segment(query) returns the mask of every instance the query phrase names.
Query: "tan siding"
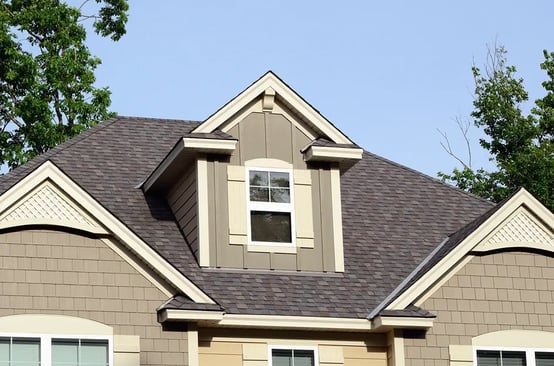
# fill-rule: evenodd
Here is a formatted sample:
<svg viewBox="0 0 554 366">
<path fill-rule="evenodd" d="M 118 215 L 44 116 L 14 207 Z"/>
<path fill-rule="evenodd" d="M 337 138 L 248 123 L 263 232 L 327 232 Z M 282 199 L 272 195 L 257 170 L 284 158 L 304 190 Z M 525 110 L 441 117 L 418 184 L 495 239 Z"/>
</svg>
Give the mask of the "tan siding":
<svg viewBox="0 0 554 366">
<path fill-rule="evenodd" d="M 292 163 L 293 161 L 292 132 L 293 126 L 287 119 L 280 115 L 269 113 L 265 113 L 266 139 L 265 143 L 266 143 L 267 156 L 273 158 Z"/>
<path fill-rule="evenodd" d="M 554 258 L 537 253 L 513 252 L 503 252 L 473 258 L 469 263 L 443 285 L 439 290 L 423 303 L 422 307 L 436 314 L 437 318 L 433 327 L 424 339 L 406 339 L 406 349 L 407 365 L 426 365 L 447 366 L 449 357 L 448 345 L 470 345 L 473 337 L 498 330 L 523 329 L 554 331 L 554 304 L 552 300 L 554 288 Z"/>
<path fill-rule="evenodd" d="M 113 327 L 115 334 L 140 336 L 141 365 L 183 365 L 187 363 L 187 349 L 186 332 L 163 332 L 157 321 L 156 310 L 167 297 L 156 287 L 100 240 L 60 231 L 27 230 L 0 234 L 0 316 L 29 313 L 66 315 L 90 319 Z"/>
<path fill-rule="evenodd" d="M 257 365 L 257 366 L 268 365 L 268 350 L 270 345 L 302 346 L 315 347 L 319 350 L 320 362 L 322 366 L 332 365 L 339 366 L 343 365 L 350 366 L 387 366 L 387 347 L 384 335 L 370 335 L 345 333 L 308 332 L 286 331 L 199 329 L 199 352 L 200 366 L 213 366 L 225 364 L 240 366 Z"/>
<path fill-rule="evenodd" d="M 197 209 L 196 174 L 196 170 L 194 166 L 186 172 L 183 176 L 170 190 L 167 196 L 167 200 L 178 223 L 183 233 L 197 258 L 198 258 L 198 232 Z"/>
<path fill-rule="evenodd" d="M 257 158 L 265 158 L 278 159 L 293 164 L 294 169 L 308 169 L 299 150 L 310 142 L 309 138 L 281 114 L 263 113 L 251 113 L 227 132 L 239 140 L 238 147 L 229 160 L 214 157 L 208 161 L 208 167 L 210 220 L 210 262 L 213 266 L 225 268 L 238 268 L 319 271 L 335 271 L 335 266 L 332 217 L 331 184 L 330 168 L 326 166 L 310 167 L 312 185 L 308 191 L 311 195 L 313 218 L 314 248 L 297 248 L 297 253 L 292 254 L 259 252 L 248 251 L 247 247 L 239 243 L 229 244 L 229 234 L 237 234 L 229 232 L 229 209 L 228 184 L 226 169 L 229 164 L 244 165 L 245 161 Z"/>
</svg>

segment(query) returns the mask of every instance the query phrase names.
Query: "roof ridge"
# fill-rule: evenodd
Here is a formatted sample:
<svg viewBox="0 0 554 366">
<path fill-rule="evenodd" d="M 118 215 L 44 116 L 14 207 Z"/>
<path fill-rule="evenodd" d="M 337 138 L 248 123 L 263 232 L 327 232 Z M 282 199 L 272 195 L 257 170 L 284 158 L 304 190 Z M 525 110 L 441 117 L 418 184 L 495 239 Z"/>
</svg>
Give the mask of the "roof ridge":
<svg viewBox="0 0 554 366">
<path fill-rule="evenodd" d="M 202 123 L 202 121 L 183 119 L 168 118 L 152 117 L 136 116 L 122 115 L 118 115 L 117 117 L 122 119 L 135 120 L 156 121 L 163 121 L 180 122 L 193 123 L 198 124 Z"/>
<path fill-rule="evenodd" d="M 439 179 L 426 174 L 415 169 L 388 159 L 374 153 L 368 151 L 364 149 L 364 152 L 384 162 L 415 174 L 423 178 L 440 185 L 450 189 L 458 193 L 463 194 L 472 198 L 494 206 L 497 204 L 495 203 L 454 186 L 451 185 L 444 182 Z"/>
</svg>

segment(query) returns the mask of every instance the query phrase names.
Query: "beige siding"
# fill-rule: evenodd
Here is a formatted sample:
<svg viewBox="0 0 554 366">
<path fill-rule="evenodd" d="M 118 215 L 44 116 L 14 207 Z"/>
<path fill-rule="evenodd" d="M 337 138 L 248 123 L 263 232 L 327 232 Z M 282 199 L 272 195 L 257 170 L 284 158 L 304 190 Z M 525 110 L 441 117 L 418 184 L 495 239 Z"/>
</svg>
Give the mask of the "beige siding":
<svg viewBox="0 0 554 366">
<path fill-rule="evenodd" d="M 370 335 L 346 333 L 308 332 L 278 331 L 231 330 L 199 329 L 199 354 L 200 366 L 217 366 L 221 365 L 240 366 L 268 366 L 269 346 L 303 346 L 315 348 L 319 353 L 319 366 L 387 366 L 387 355 L 386 340 L 384 335 Z"/>
<path fill-rule="evenodd" d="M 197 205 L 196 172 L 194 165 L 193 165 L 170 190 L 167 196 L 167 200 L 177 221 L 182 232 L 194 253 L 197 258 L 199 249 L 198 240 L 198 228 Z"/>
<path fill-rule="evenodd" d="M 208 160 L 208 178 L 210 245 L 210 263 L 213 267 L 263 269 L 317 271 L 335 271 L 334 237 L 332 221 L 331 182 L 331 167 L 325 165 L 309 166 L 304 162 L 300 149 L 308 144 L 310 140 L 303 133 L 281 114 L 263 113 L 251 113 L 228 132 L 239 140 L 238 148 L 229 160 L 213 158 Z M 307 200 L 312 206 L 308 214 L 313 214 L 313 220 L 296 219 L 296 223 L 308 221 L 313 228 L 305 231 L 313 233 L 313 247 L 298 247 L 295 253 L 250 252 L 246 245 L 229 242 L 229 224 L 229 205 L 227 168 L 229 164 L 243 166 L 246 161 L 257 158 L 279 159 L 293 165 L 294 169 L 303 169 L 311 179 L 309 188 L 297 192 L 310 192 L 311 197 Z M 241 219 L 246 220 L 246 212 Z M 243 190 L 244 185 L 239 185 Z M 303 198 L 298 196 L 298 201 Z"/>
<path fill-rule="evenodd" d="M 438 316 L 433 327 L 423 339 L 405 339 L 407 365 L 418 366 L 447 366 L 449 361 L 449 345 L 471 345 L 473 337 L 495 331 L 513 329 L 554 331 L 554 258 L 538 253 L 516 252 L 501 252 L 474 258 L 435 293 L 421 305 Z"/>
<path fill-rule="evenodd" d="M 142 365 L 187 365 L 187 347 L 186 332 L 164 332 L 156 318 L 156 309 L 168 297 L 103 242 L 99 240 L 75 234 L 58 231 L 27 230 L 0 234 L 0 316 L 30 313 L 41 314 L 59 314 L 89 319 L 111 326 L 117 335 L 132 335 L 140 337 L 140 360 Z"/>
</svg>

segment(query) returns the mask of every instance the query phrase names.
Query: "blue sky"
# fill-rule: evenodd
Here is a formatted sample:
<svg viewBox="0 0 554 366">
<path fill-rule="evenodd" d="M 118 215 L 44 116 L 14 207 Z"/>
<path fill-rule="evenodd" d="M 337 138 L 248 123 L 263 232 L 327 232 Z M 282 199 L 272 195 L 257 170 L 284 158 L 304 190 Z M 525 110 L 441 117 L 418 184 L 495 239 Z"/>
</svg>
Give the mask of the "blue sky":
<svg viewBox="0 0 554 366">
<path fill-rule="evenodd" d="M 509 62 L 517 67 L 533 100 L 543 95 L 540 83 L 545 76 L 539 67 L 543 49 L 554 50 L 551 16 L 554 11 L 552 0 L 520 1 L 510 0 L 466 1 L 288 1 L 197 0 L 132 1 L 127 35 L 117 43 L 91 36 L 89 42 L 92 53 L 104 60 L 97 73 L 97 86 L 109 86 L 112 91 L 112 110 L 124 115 L 203 120 L 268 70 L 273 70 L 300 94 L 357 143 L 367 150 L 433 176 L 439 171 L 450 171 L 457 163 L 441 149 L 438 128 L 449 134 L 455 152 L 465 155 L 463 142 L 454 122 L 456 117 L 467 117 L 472 109 L 473 80 L 470 69 L 473 63 L 479 66 L 485 62 L 487 46 L 498 42 L 508 49 Z M 473 143 L 474 167 L 489 166 L 488 155 L 478 147 L 479 131 L 470 130 Z"/>
</svg>

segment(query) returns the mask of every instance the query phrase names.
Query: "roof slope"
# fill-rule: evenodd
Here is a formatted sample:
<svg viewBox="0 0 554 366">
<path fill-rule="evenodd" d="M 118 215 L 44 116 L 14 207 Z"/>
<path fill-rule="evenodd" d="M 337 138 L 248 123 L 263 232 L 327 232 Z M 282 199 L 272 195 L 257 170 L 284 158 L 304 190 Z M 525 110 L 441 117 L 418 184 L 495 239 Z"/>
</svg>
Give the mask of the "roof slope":
<svg viewBox="0 0 554 366">
<path fill-rule="evenodd" d="M 196 122 L 124 117 L 116 117 L 99 125 L 0 178 L 0 194 L 5 191 L 44 161 L 51 160 L 77 183 L 225 309 L 229 313 L 344 317 L 364 318 L 444 239 L 491 208 L 491 204 L 409 169 L 366 152 L 363 159 L 342 176 L 342 195 L 345 265 L 344 274 L 320 274 L 239 270 L 200 269 L 177 226 L 170 209 L 162 197 L 144 194 L 138 187 L 170 150 L 177 140 L 198 126 Z"/>
</svg>

